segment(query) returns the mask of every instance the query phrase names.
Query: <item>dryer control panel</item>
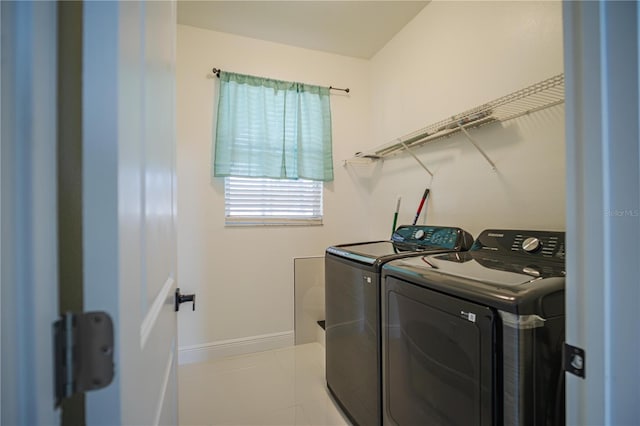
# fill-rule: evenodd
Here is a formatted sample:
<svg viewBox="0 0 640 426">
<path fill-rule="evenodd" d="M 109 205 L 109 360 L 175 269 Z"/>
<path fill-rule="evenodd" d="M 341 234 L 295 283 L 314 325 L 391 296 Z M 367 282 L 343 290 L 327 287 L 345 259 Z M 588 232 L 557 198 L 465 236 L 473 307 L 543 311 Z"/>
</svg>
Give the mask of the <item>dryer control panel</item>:
<svg viewBox="0 0 640 426">
<path fill-rule="evenodd" d="M 492 229 L 483 231 L 476 240 L 472 248 L 473 251 L 480 250 L 497 254 L 510 255 L 518 254 L 520 255 L 553 260 L 564 261 L 565 257 L 565 232 L 524 230 L 500 230 Z"/>
<path fill-rule="evenodd" d="M 474 238 L 467 232 L 459 228 L 451 227 L 425 226 L 409 225 L 404 225 L 397 228 L 392 236 L 392 242 L 399 243 L 415 246 L 414 249 L 420 250 L 421 248 L 428 249 L 435 247 L 440 247 L 445 249 L 468 250 L 471 246 Z"/>
</svg>

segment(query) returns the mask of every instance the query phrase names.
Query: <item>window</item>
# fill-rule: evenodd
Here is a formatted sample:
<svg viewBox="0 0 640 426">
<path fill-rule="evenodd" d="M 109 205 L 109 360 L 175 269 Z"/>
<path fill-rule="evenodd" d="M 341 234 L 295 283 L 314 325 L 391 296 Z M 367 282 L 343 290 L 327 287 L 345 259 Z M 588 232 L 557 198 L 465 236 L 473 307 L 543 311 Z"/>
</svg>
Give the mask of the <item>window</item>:
<svg viewBox="0 0 640 426">
<path fill-rule="evenodd" d="M 222 71 L 219 75 L 220 79 L 213 157 L 212 177 L 225 177 L 225 225 L 322 225 L 322 182 L 333 180 L 332 137 L 329 88 L 232 73 Z"/>
<path fill-rule="evenodd" d="M 253 225 L 322 225 L 322 182 L 306 180 L 290 180 L 259 178 L 225 177 L 225 224 L 230 226 Z"/>
</svg>

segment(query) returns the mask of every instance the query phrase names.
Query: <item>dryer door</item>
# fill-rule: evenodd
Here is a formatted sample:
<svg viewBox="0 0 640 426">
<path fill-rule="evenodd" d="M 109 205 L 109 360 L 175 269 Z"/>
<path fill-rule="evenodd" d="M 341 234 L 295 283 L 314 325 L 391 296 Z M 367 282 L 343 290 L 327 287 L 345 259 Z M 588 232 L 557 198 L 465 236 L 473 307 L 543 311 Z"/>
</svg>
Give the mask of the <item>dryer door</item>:
<svg viewBox="0 0 640 426">
<path fill-rule="evenodd" d="M 388 276 L 383 284 L 382 310 L 383 318 L 383 410 L 384 424 L 408 425 L 412 424 L 464 426 L 476 425 L 481 426 L 494 424 L 494 413 L 500 413 L 497 398 L 493 398 L 497 386 L 496 382 L 500 373 L 496 366 L 493 347 L 497 316 L 490 308 L 436 292 L 414 284 Z"/>
</svg>

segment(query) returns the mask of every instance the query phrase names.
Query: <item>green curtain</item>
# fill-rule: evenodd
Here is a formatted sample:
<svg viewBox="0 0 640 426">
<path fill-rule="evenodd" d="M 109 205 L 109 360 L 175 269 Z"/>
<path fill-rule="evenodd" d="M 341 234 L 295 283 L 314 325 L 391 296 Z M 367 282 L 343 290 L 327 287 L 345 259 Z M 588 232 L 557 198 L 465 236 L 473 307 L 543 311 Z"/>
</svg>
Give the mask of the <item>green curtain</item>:
<svg viewBox="0 0 640 426">
<path fill-rule="evenodd" d="M 303 179 L 325 181 L 333 181 L 332 136 L 329 88 L 275 80 L 221 71 L 215 138 L 214 165 L 213 175 L 217 177 L 230 176 L 275 178 L 280 179 Z"/>
</svg>

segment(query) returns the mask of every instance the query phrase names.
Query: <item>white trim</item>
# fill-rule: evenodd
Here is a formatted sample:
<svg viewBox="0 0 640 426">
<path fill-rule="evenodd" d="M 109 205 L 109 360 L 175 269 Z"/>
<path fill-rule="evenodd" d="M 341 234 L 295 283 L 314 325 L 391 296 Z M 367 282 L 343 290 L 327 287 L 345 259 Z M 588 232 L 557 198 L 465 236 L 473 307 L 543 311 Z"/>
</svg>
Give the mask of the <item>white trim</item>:
<svg viewBox="0 0 640 426">
<path fill-rule="evenodd" d="M 323 219 L 321 218 L 308 219 L 292 218 L 287 219 L 279 218 L 270 219 L 261 217 L 225 217 L 225 227 L 259 226 L 323 226 Z"/>
<path fill-rule="evenodd" d="M 168 298 L 168 293 L 172 288 L 175 280 L 171 277 L 168 277 L 162 288 L 154 300 L 141 325 L 140 336 L 141 348 L 144 348 L 150 334 L 163 306 Z"/>
<path fill-rule="evenodd" d="M 567 192 L 566 291 L 566 343 L 585 349 L 586 355 L 583 364 L 585 378 L 566 373 L 566 425 L 636 425 L 640 416 L 640 407 L 638 403 L 640 368 L 638 361 L 640 325 L 637 319 L 637 303 L 640 298 L 640 290 L 637 285 L 640 250 L 635 238 L 640 232 L 640 210 L 639 175 L 640 165 L 638 83 L 640 74 L 638 42 L 640 11 L 637 2 L 563 2 L 564 42 L 566 89 Z"/>
<path fill-rule="evenodd" d="M 159 425 L 164 405 L 165 405 L 165 399 L 171 373 L 173 369 L 175 348 L 174 344 L 173 342 L 172 346 L 165 369 L 161 392 L 158 401 L 158 405 L 156 408 L 156 413 L 154 419 L 154 425 Z"/>
<path fill-rule="evenodd" d="M 292 346 L 294 345 L 294 330 L 291 331 L 267 334 L 242 338 L 225 340 L 204 344 L 185 346 L 179 347 L 179 352 L 178 363 L 181 365 L 218 359 L 223 357 L 239 355 Z"/>
<path fill-rule="evenodd" d="M 2 178 L 0 182 L 2 248 L 0 286 L 0 303 L 2 314 L 0 341 L 2 346 L 0 424 L 60 424 L 60 411 L 54 407 L 52 348 L 53 344 L 52 324 L 58 317 L 57 163 L 56 159 L 57 101 L 57 5 L 53 2 L 2 2 L 0 19 L 2 51 L 1 82 L 5 89 L 1 98 L 1 145 Z"/>
<path fill-rule="evenodd" d="M 2 293 L 3 283 L 5 283 L 1 280 L 2 274 L 2 259 L 4 259 L 2 256 L 2 244 L 0 244 L 0 296 Z M 2 348 L 2 338 L 0 338 L 0 383 L 4 383 L 2 377 L 2 354 L 4 351 Z M 2 102 L 0 101 L 0 136 L 2 135 Z M 2 226 L 2 196 L 0 196 L 0 230 Z M 2 150 L 0 147 L 0 176 L 2 176 Z M 3 99 L 2 96 L 2 90 L 1 77 L 0 79 L 0 100 Z M 2 397 L 2 386 L 0 386 L 0 401 L 5 401 Z M 2 22 L 2 8 L 0 5 L 0 26 Z M 2 420 L 2 404 L 0 404 L 0 423 Z M 0 299 L 0 318 L 2 318 L 2 303 Z M 0 58 L 2 58 L 2 43 L 0 40 Z M 3 194 L 5 192 L 0 182 L 0 190 Z M 0 74 L 2 71 L 0 68 Z"/>
</svg>

